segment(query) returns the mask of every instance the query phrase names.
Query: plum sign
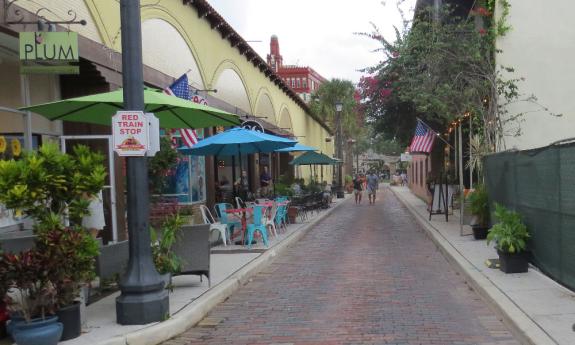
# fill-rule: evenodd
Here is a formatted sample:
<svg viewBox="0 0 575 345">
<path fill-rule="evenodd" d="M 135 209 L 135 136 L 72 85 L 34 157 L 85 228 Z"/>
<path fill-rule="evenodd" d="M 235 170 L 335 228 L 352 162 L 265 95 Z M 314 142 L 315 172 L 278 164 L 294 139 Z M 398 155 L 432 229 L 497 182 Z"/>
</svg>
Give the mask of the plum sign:
<svg viewBox="0 0 575 345">
<path fill-rule="evenodd" d="M 114 150 L 118 153 L 119 156 L 145 156 L 149 148 L 149 121 L 142 111 L 118 111 L 112 118 L 112 126 Z"/>
</svg>

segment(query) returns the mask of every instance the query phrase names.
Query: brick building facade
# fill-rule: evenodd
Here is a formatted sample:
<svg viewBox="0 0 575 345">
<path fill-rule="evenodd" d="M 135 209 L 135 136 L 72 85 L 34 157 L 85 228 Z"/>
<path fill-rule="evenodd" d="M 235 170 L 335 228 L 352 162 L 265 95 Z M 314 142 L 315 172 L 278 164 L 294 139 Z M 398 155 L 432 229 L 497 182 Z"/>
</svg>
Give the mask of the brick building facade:
<svg viewBox="0 0 575 345">
<path fill-rule="evenodd" d="M 307 66 L 283 65 L 283 58 L 280 52 L 278 37 L 273 35 L 270 41 L 270 54 L 267 55 L 267 64 L 282 78 L 284 82 L 306 102 L 309 102 L 311 94 L 317 90 L 322 83 L 327 80 L 323 77 L 311 67 Z"/>
</svg>

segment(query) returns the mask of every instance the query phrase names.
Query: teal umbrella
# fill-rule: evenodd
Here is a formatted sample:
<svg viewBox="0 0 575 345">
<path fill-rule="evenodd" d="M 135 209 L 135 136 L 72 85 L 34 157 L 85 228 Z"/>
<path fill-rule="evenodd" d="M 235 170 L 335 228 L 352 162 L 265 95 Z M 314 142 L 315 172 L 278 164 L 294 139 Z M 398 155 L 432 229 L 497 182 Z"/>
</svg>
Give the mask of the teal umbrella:
<svg viewBox="0 0 575 345">
<path fill-rule="evenodd" d="M 183 147 L 178 150 L 183 154 L 198 155 L 229 156 L 245 154 L 262 153 L 272 152 L 278 149 L 294 146 L 297 142 L 293 140 L 252 130 L 241 128 L 233 128 L 201 140 L 191 148 Z"/>
<path fill-rule="evenodd" d="M 326 155 L 322 153 L 316 153 L 318 152 L 309 151 L 293 160 L 288 164 L 295 165 L 330 165 L 341 164 L 338 160 L 333 159 Z"/>
<path fill-rule="evenodd" d="M 298 143 L 293 146 L 276 150 L 274 151 L 277 152 L 299 152 L 314 151 L 318 151 L 318 149 L 313 147 L 304 145 Z"/>
<path fill-rule="evenodd" d="M 240 124 L 241 122 L 238 116 L 221 110 L 165 94 L 161 90 L 145 88 L 144 93 L 145 112 L 154 113 L 159 119 L 161 128 L 204 128 L 218 126 L 231 126 Z M 111 126 L 111 117 L 119 110 L 124 110 L 122 88 L 115 91 L 79 97 L 53 102 L 20 108 L 20 110 L 27 110 L 41 115 L 51 120 L 60 120 L 87 123 Z"/>
</svg>

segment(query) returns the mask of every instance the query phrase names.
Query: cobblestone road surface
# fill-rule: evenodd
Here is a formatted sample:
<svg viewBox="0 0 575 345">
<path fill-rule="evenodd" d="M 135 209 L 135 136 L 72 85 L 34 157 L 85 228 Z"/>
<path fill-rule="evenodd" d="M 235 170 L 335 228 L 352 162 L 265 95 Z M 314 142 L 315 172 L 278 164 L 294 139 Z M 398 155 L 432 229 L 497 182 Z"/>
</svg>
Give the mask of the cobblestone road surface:
<svg viewBox="0 0 575 345">
<path fill-rule="evenodd" d="M 389 190 L 380 191 L 379 200 L 371 207 L 366 200 L 359 207 L 348 201 L 313 229 L 300 241 L 226 301 L 214 309 L 199 325 L 168 341 L 164 345 L 203 344 L 272 344 L 276 345 L 301 344 L 434 344 L 505 345 L 518 344 L 497 317 L 454 271 L 406 210 Z"/>
</svg>

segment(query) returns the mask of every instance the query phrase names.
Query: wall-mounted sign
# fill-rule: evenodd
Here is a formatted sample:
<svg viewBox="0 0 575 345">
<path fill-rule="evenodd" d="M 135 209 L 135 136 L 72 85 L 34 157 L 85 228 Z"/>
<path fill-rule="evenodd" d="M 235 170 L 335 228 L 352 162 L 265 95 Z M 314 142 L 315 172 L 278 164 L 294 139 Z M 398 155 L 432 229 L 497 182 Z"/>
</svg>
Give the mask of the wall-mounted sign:
<svg viewBox="0 0 575 345">
<path fill-rule="evenodd" d="M 118 111 L 112 118 L 112 129 L 114 150 L 118 153 L 119 156 L 145 156 L 149 148 L 149 121 L 142 111 Z"/>
<path fill-rule="evenodd" d="M 208 104 L 207 100 L 199 95 L 195 94 L 196 95 L 192 95 L 191 100 L 195 103 L 202 104 L 207 106 Z"/>
<path fill-rule="evenodd" d="M 76 32 L 21 32 L 19 36 L 20 56 L 21 66 L 20 71 L 24 74 L 44 73 L 47 74 L 79 74 L 78 60 L 79 62 L 78 37 Z"/>
<path fill-rule="evenodd" d="M 244 121 L 241 125 L 241 127 L 250 130 L 252 130 L 264 133 L 264 129 L 262 125 L 258 122 L 253 120 L 246 120 L 248 121 Z"/>
<path fill-rule="evenodd" d="M 155 156 L 156 153 L 160 151 L 160 130 L 159 119 L 152 113 L 145 113 L 145 117 L 147 118 L 149 128 L 148 132 L 149 144 L 148 151 L 146 152 L 146 156 L 151 157 Z"/>
<path fill-rule="evenodd" d="M 412 160 L 412 156 L 410 154 L 402 153 L 400 159 L 400 161 L 405 162 L 411 162 Z"/>
</svg>

